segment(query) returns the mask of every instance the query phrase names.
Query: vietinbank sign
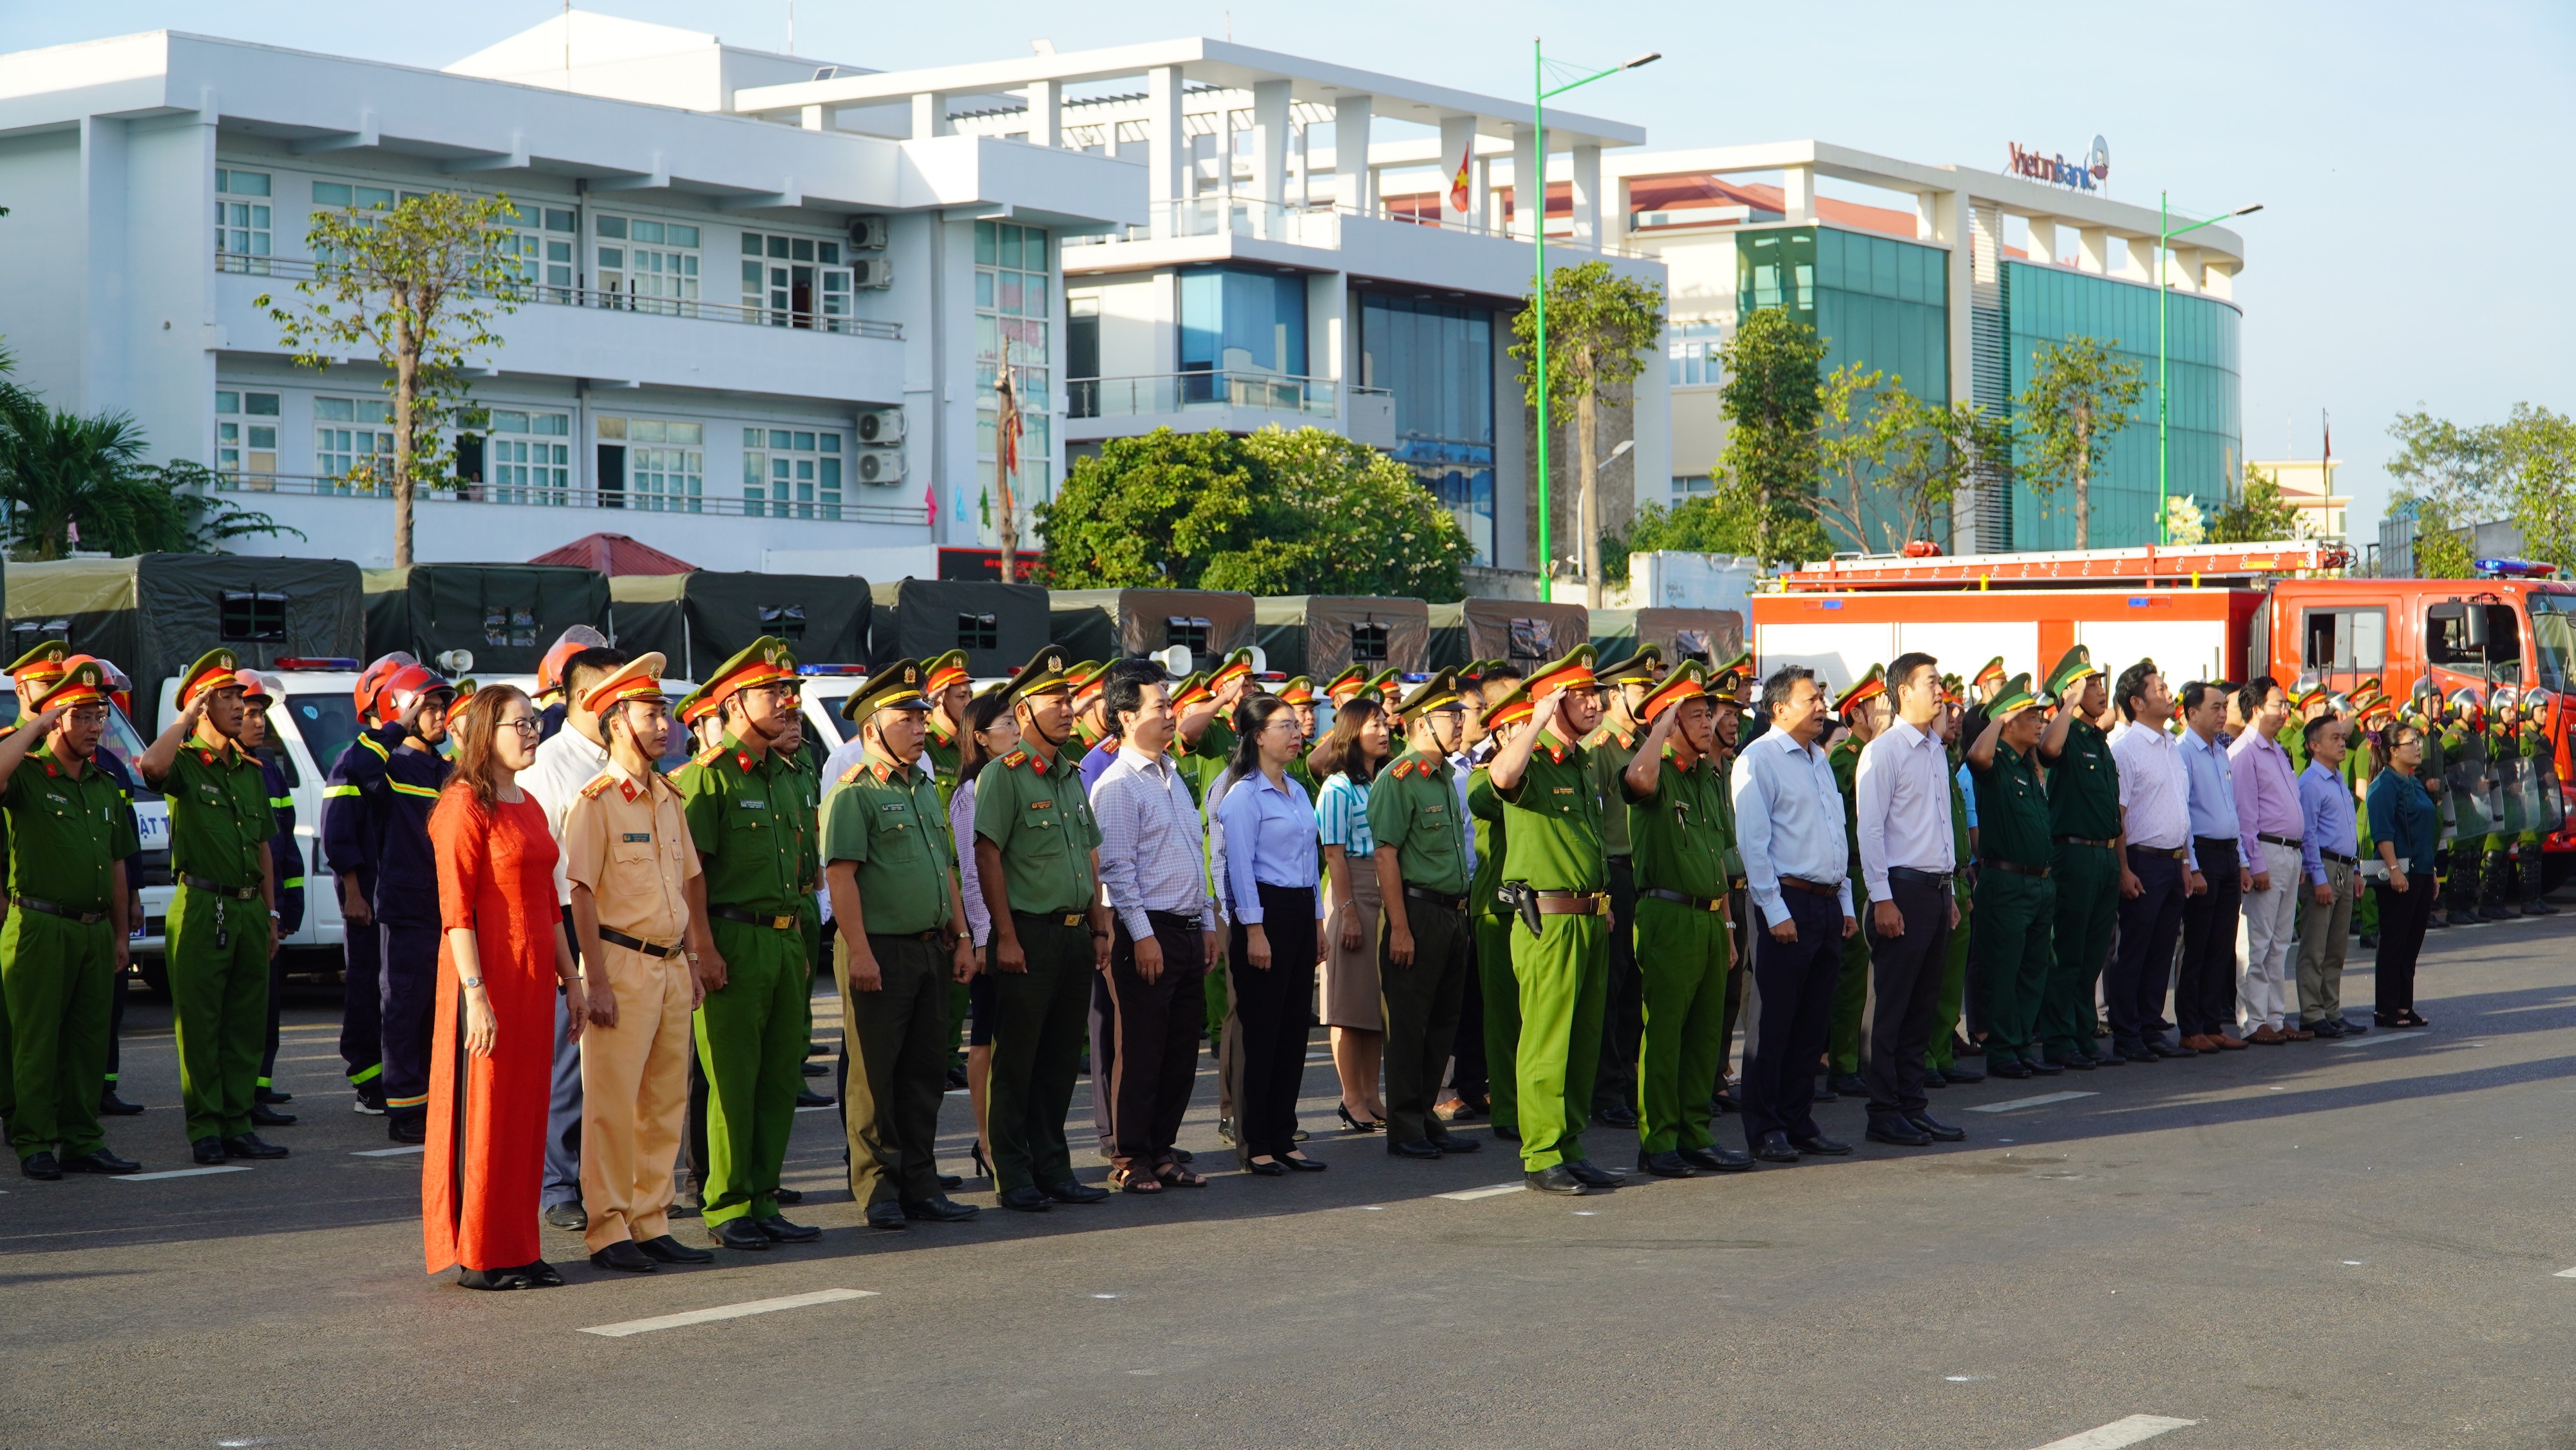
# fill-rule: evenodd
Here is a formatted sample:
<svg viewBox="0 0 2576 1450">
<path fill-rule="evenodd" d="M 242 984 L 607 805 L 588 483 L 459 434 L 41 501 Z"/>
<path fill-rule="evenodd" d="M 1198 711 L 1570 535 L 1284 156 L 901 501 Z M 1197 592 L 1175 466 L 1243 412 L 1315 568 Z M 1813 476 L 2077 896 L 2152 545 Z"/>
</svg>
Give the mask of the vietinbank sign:
<svg viewBox="0 0 2576 1450">
<path fill-rule="evenodd" d="M 2107 142 L 2099 135 L 2094 138 L 2089 156 L 2071 162 L 2061 154 L 2045 154 L 2009 142 L 2006 173 L 2049 184 L 2082 191 L 2106 190 L 2109 167 Z"/>
</svg>

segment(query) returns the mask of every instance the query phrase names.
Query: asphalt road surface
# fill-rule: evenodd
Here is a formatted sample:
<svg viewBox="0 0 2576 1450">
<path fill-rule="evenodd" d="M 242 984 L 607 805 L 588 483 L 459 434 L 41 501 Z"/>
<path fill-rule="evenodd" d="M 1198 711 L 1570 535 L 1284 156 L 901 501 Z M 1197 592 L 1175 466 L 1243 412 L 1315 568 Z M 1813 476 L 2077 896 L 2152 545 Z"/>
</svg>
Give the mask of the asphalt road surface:
<svg viewBox="0 0 2576 1450">
<path fill-rule="evenodd" d="M 421 1274 L 416 1156 L 385 1156 L 381 1120 L 351 1114 L 334 1053 L 336 1007 L 294 1001 L 279 1075 L 305 1120 L 270 1134 L 295 1156 L 242 1171 L 151 1179 L 0 1182 L 0 1446 L 1319 1446 L 2100 1447 L 2576 1446 L 2576 1225 L 2565 1212 L 2576 1112 L 2576 916 L 2434 933 L 2418 990 L 2432 1029 L 1945 1090 L 1933 1110 L 1970 1130 L 1967 1143 L 1917 1151 L 1862 1144 L 1855 1156 L 1564 1199 L 1526 1193 L 1504 1152 L 1415 1164 L 1327 1131 L 1336 1095 L 1317 1037 L 1302 1116 L 1330 1173 L 1268 1180 L 1239 1174 L 1215 1140 L 1211 1077 L 1184 1134 L 1211 1187 L 1024 1216 L 997 1211 L 979 1179 L 959 1195 L 988 1208 L 973 1224 L 871 1232 L 847 1197 L 835 1113 L 801 1116 L 787 1171 L 822 1242 L 634 1278 L 591 1269 L 574 1235 L 546 1231 L 567 1288 L 487 1296 Z M 126 1091 L 153 1111 L 110 1123 L 111 1146 L 157 1170 L 186 1169 L 166 1011 L 136 998 L 127 1022 Z M 970 1131 L 964 1095 L 948 1100 L 948 1167 L 962 1166 Z M 1861 1142 L 1859 1103 L 1820 1109 L 1827 1132 Z M 1630 1135 L 1600 1132 L 1595 1160 L 1631 1164 Z M 2367 960 L 2346 978 L 2345 1001 L 2367 1016 Z"/>
</svg>

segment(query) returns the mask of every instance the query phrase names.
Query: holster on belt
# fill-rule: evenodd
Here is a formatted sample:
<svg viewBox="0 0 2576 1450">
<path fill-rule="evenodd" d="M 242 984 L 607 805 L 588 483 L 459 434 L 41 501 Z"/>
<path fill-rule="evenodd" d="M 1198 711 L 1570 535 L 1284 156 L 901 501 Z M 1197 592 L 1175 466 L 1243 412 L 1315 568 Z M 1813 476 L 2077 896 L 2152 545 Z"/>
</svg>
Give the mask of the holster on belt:
<svg viewBox="0 0 2576 1450">
<path fill-rule="evenodd" d="M 1536 890 L 1523 883 L 1505 882 L 1498 889 L 1498 898 L 1516 914 L 1520 922 L 1534 938 L 1543 935 L 1540 907 Z"/>
</svg>

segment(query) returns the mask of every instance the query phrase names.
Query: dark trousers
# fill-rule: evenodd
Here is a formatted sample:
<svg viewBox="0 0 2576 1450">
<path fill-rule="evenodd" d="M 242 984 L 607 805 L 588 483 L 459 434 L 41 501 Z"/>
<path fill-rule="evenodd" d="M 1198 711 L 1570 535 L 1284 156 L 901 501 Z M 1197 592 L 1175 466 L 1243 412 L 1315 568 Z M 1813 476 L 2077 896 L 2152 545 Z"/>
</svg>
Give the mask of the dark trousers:
<svg viewBox="0 0 2576 1450">
<path fill-rule="evenodd" d="M 264 1052 L 256 1082 L 257 1088 L 264 1089 L 271 1087 L 279 1047 L 285 970 L 282 950 L 271 955 L 269 967 L 269 995 Z"/>
<path fill-rule="evenodd" d="M 1734 925 L 1731 954 L 1725 982 L 1721 1011 L 1720 1038 L 1717 1056 L 1718 1076 L 1717 1087 L 1722 1090 L 1730 1080 L 1735 1038 L 1750 977 L 1755 937 L 1759 935 L 1748 892 L 1738 889 L 1729 892 L 1729 916 Z"/>
<path fill-rule="evenodd" d="M 382 1065 L 380 946 L 375 928 L 344 923 L 344 1016 L 338 1047 L 351 1086 L 362 1089 L 380 1077 Z M 361 888 L 367 899 L 372 900 L 372 882 L 361 876 Z"/>
<path fill-rule="evenodd" d="M 1453 1041 L 1458 1037 L 1459 998 L 1473 969 L 1472 931 L 1467 916 L 1440 904 L 1408 896 L 1403 903 L 1413 944 L 1412 962 L 1396 965 L 1387 951 L 1392 929 L 1382 924 L 1379 946 L 1381 992 L 1384 1006 L 1384 1072 L 1389 1142 L 1437 1141 L 1449 1135 L 1431 1111 Z"/>
<path fill-rule="evenodd" d="M 1603 1039 L 1591 1102 L 1595 1117 L 1615 1106 L 1633 1113 L 1637 1102 L 1637 1067 L 1643 1031 L 1642 981 L 1635 953 L 1636 894 L 1632 856 L 1610 855 L 1607 859 L 1612 918 L 1608 939 L 1608 976 L 1603 1018 Z"/>
<path fill-rule="evenodd" d="M 2182 907 L 2182 947 L 2174 993 L 2174 1018 L 2181 1036 L 2213 1036 L 2233 1029 L 2236 1021 L 2235 943 L 2242 900 L 2238 844 L 2234 839 L 2194 837 L 2194 853 L 2207 888 L 2201 895 L 2185 898 Z"/>
<path fill-rule="evenodd" d="M 441 929 L 435 925 L 390 925 L 379 922 L 375 929 L 379 944 L 382 1075 L 389 1116 L 425 1118 L 427 1110 Z M 560 1010 L 556 1026 L 560 1036 Z"/>
<path fill-rule="evenodd" d="M 128 972 L 117 972 L 113 978 L 110 1002 L 110 1019 L 103 1093 L 113 1090 L 118 1080 L 121 1060 L 121 1034 L 128 990 Z M 5 1020 L 0 1020 L 0 1035 L 6 1032 Z"/>
<path fill-rule="evenodd" d="M 2379 903 L 2380 929 L 2375 961 L 2375 1009 L 2383 1019 L 2394 1013 L 2413 1011 L 2415 997 L 2414 983 L 2417 960 L 2436 899 L 2435 880 L 2430 873 L 2409 873 L 2407 892 L 2397 892 L 2384 880 L 2371 884 Z"/>
<path fill-rule="evenodd" d="M 580 1164 L 582 1097 L 579 1044 L 568 1032 L 566 995 L 559 987 L 556 998 L 544 1170 L 541 1191 L 541 1208 L 581 1201 Z M 577 964 L 580 959 L 579 946 L 568 911 L 560 923 Z"/>
<path fill-rule="evenodd" d="M 1889 938 L 1876 932 L 1875 909 L 1863 919 L 1871 960 L 1869 990 L 1861 1027 L 1860 1074 L 1869 1085 L 1868 1117 L 1881 1122 L 1928 1110 L 1924 1086 L 1926 1056 L 1949 952 L 1949 895 L 1938 882 L 1912 872 L 1890 871 L 1889 891 L 1903 921 L 1903 934 Z"/>
<path fill-rule="evenodd" d="M 1204 948 L 1197 916 L 1149 911 L 1147 919 L 1163 960 L 1158 978 L 1148 983 L 1137 970 L 1135 944 L 1123 921 L 1114 923 L 1110 971 L 1101 978 L 1110 997 L 1112 1069 L 1104 1076 L 1095 1057 L 1095 1094 L 1110 1105 L 1114 1158 L 1119 1164 L 1151 1172 L 1168 1161 L 1194 1088 L 1197 1045 L 1204 1022 Z"/>
<path fill-rule="evenodd" d="M 1093 1121 L 1100 1151 L 1106 1156 L 1116 1157 L 1116 1135 L 1114 1129 L 1114 1094 L 1109 1085 L 1115 1073 L 1117 1043 L 1116 1002 L 1107 976 L 1095 972 L 1090 986 L 1087 1025 Z"/>
<path fill-rule="evenodd" d="M 2150 1041 L 2162 1041 L 2171 1026 L 2162 1013 L 2172 973 L 2175 942 L 2183 920 L 2186 885 L 2185 863 L 2166 853 L 2135 847 L 2127 851 L 2128 867 L 2142 885 L 2139 897 L 2119 899 L 2117 944 L 2104 989 L 2115 1048 L 2124 1051 L 2143 1049 Z"/>
<path fill-rule="evenodd" d="M 1483 1032 L 1482 991 L 1473 918 L 1468 919 L 1463 927 L 1469 943 L 1469 959 L 1461 989 L 1448 1084 L 1451 1094 L 1470 1106 L 1478 1106 L 1489 1092 L 1487 1063 Z"/>
<path fill-rule="evenodd" d="M 1313 888 L 1284 888 L 1263 884 L 1258 887 L 1265 934 L 1273 961 L 1267 970 L 1250 965 L 1246 927 L 1234 925 L 1229 940 L 1229 967 L 1244 1063 L 1237 1100 L 1239 1144 L 1244 1157 L 1283 1156 L 1292 1150 L 1310 1020 L 1316 950 L 1316 902 Z"/>
<path fill-rule="evenodd" d="M 987 1097 L 991 1157 L 997 1191 L 1074 1181 L 1075 1174 L 1064 1130 L 1074 1083 L 1078 1075 L 1086 1006 L 1096 969 L 1087 919 L 1066 927 L 1062 917 L 1014 913 L 1014 927 L 1027 969 L 1019 973 L 994 972 L 996 1020 Z"/>
<path fill-rule="evenodd" d="M 876 990 L 858 990 L 849 979 L 846 943 L 835 932 L 835 969 L 843 1006 L 845 1059 L 855 1058 L 857 1069 L 843 1082 L 842 1097 L 852 1199 L 863 1207 L 890 1201 L 920 1203 L 940 1196 L 934 1150 L 952 1032 L 948 1019 L 951 952 L 941 944 L 912 937 L 870 935 L 867 945 L 880 973 Z"/>
<path fill-rule="evenodd" d="M 1820 1133 L 1812 1114 L 1815 1064 L 1824 1049 L 1841 962 L 1843 917 L 1836 897 L 1784 887 L 1782 893 L 1798 938 L 1787 943 L 1769 934 L 1773 922 L 1757 908 L 1758 935 L 1751 981 L 1745 1003 L 1747 1022 L 1744 1065 L 1738 1094 L 1748 1146 L 1757 1146 L 1769 1133 L 1782 1132 L 1793 1138 L 1809 1138 Z"/>
</svg>

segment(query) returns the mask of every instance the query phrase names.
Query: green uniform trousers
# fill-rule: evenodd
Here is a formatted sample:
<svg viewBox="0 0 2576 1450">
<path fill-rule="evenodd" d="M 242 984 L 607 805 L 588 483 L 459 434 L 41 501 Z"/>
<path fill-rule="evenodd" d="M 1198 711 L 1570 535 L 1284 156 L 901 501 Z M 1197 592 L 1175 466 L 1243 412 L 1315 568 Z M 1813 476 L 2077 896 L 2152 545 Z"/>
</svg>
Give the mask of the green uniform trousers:
<svg viewBox="0 0 2576 1450">
<path fill-rule="evenodd" d="M 1859 1070 L 1859 1048 L 1872 964 L 1866 930 L 1843 940 L 1829 1032 L 1828 1059 L 1831 1073 L 1838 1075 L 1856 1075 Z M 1865 918 L 1869 908 L 1865 902 L 1861 908 Z M 1857 893 L 1865 898 L 1865 889 Z"/>
<path fill-rule="evenodd" d="M 1651 1153 L 1712 1146 L 1708 1111 L 1723 1067 L 1725 986 L 1732 959 L 1728 925 L 1720 914 L 1652 897 L 1641 897 L 1637 904 L 1636 939 L 1643 1011 L 1639 1076 L 1640 1152 Z"/>
<path fill-rule="evenodd" d="M 1411 964 L 1398 966 L 1387 952 L 1392 929 L 1382 923 L 1379 946 L 1382 1020 L 1385 1026 L 1383 1064 L 1389 1143 L 1448 1138 L 1450 1134 L 1431 1112 L 1455 1041 L 1466 977 L 1473 968 L 1472 928 L 1468 917 L 1445 906 L 1411 897 L 1404 902 L 1414 949 Z"/>
<path fill-rule="evenodd" d="M 934 1151 L 952 1033 L 948 1016 L 951 954 L 941 943 L 905 937 L 871 936 L 868 945 L 880 971 L 877 991 L 855 991 L 849 978 L 847 942 L 835 933 L 834 963 L 851 1063 L 842 1103 L 853 1201 L 865 1207 L 886 1201 L 921 1202 L 940 1196 Z"/>
<path fill-rule="evenodd" d="M 1515 921 L 1510 934 L 1511 965 L 1516 978 L 1520 1022 L 1515 1063 L 1518 1125 L 1526 1171 L 1537 1172 L 1569 1159 L 1586 1158 L 1579 1136 L 1587 1125 L 1599 1060 L 1608 978 L 1608 924 L 1598 915 L 1543 915 L 1541 935 L 1533 937 Z"/>
<path fill-rule="evenodd" d="M 1517 1055 L 1521 1031 L 1519 988 L 1513 967 L 1513 922 L 1510 917 L 1488 914 L 1471 917 L 1480 993 L 1482 1028 L 1486 1049 L 1490 1121 L 1495 1129 L 1517 1133 L 1519 1129 Z"/>
<path fill-rule="evenodd" d="M 105 1147 L 98 1120 L 101 1081 L 106 1070 L 115 974 L 113 924 L 106 922 L 84 925 L 56 916 L 17 909 L 0 929 L 0 992 L 5 992 L 7 1032 L 15 1038 L 4 1065 L 12 1076 L 10 1146 L 22 1157 L 55 1150 L 70 1158 L 86 1155 Z"/>
<path fill-rule="evenodd" d="M 2036 1032 L 2043 991 L 2050 973 L 2057 885 L 2053 878 L 2032 878 L 1987 865 L 1976 890 L 1977 930 L 1973 936 L 1978 986 L 1985 1019 L 1988 1069 L 2001 1062 L 2038 1058 L 2040 1050 Z"/>
<path fill-rule="evenodd" d="M 695 1015 L 694 1030 L 702 1071 L 707 1083 L 707 1180 L 701 1189 L 704 1219 L 711 1227 L 747 1215 L 757 1220 L 777 1214 L 776 1192 L 793 1119 L 810 1024 L 805 936 L 802 931 L 714 918 L 708 923 L 716 946 L 726 965 L 727 985 L 708 994 Z"/>
<path fill-rule="evenodd" d="M 2056 850 L 2051 879 L 2057 886 L 2054 913 L 2054 951 L 2035 1031 L 2047 1056 L 2061 1059 L 2079 1054 L 2091 1056 L 2099 1018 L 2095 1008 L 2096 985 L 2107 963 L 2116 924 L 2121 860 L 2112 850 L 2095 846 L 2061 843 Z"/>
<path fill-rule="evenodd" d="M 1953 895 L 1959 911 L 1959 922 L 1950 934 L 1940 987 L 1937 992 L 1932 1037 L 1926 1052 L 1926 1066 L 1939 1071 L 1953 1064 L 1972 948 L 1972 930 L 1975 914 L 1972 894 L 1961 889 Z"/>
<path fill-rule="evenodd" d="M 167 973 L 172 996 L 186 1135 L 190 1141 L 249 1134 L 256 1081 L 266 1042 L 270 933 L 266 908 L 257 895 L 246 901 L 182 884 L 178 886 L 167 917 Z"/>
<path fill-rule="evenodd" d="M 1096 966 L 1087 919 L 1065 927 L 1062 917 L 1014 913 L 1015 931 L 1026 962 L 1025 973 L 994 973 L 996 1013 L 987 1094 L 989 1144 L 996 1191 L 1064 1183 L 1075 1176 L 1064 1127 L 1087 1038 L 1087 1013 Z"/>
</svg>

